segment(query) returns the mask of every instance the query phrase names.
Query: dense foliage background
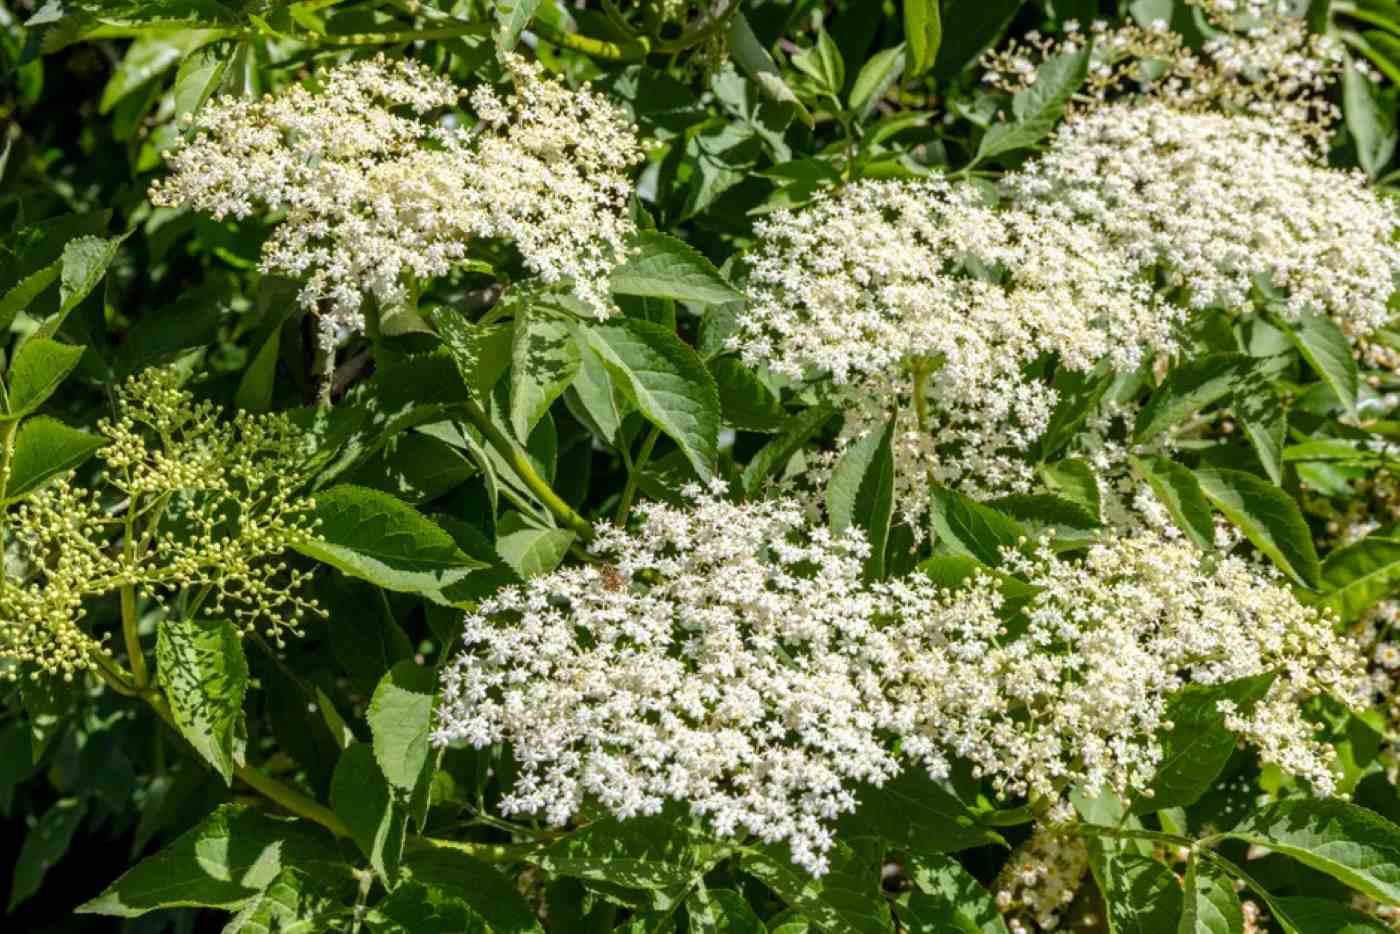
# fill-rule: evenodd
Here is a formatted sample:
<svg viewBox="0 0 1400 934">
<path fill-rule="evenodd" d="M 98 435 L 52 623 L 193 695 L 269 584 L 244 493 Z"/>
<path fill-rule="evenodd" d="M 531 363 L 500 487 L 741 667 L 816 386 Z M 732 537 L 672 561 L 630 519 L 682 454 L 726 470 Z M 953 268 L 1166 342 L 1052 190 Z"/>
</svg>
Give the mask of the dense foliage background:
<svg viewBox="0 0 1400 934">
<path fill-rule="evenodd" d="M 820 378 L 795 378 L 736 353 L 756 223 L 864 180 L 961 179 L 994 199 L 1000 179 L 1036 155 L 1066 113 L 1136 93 L 1134 82 L 1104 83 L 1082 46 L 1089 23 L 1168 25 L 1186 49 L 1199 49 L 1219 26 L 1183 0 L 887 0 L 583 3 L 531 0 L 7 0 L 1 7 L 0 308 L 7 391 L 1 425 L 6 579 L 48 581 L 1 607 L 0 806 L 6 931 L 553 931 L 996 932 L 1044 925 L 1111 931 L 1388 930 L 1384 907 L 1400 903 L 1400 837 L 1391 681 L 1400 653 L 1388 640 L 1400 583 L 1400 496 L 1393 474 L 1400 332 L 1371 328 L 1364 344 L 1325 316 L 1238 315 L 1218 306 L 1180 323 L 1181 349 L 1125 372 L 1032 366 L 1058 400 L 1047 433 L 1024 453 L 1041 486 L 996 500 L 934 484 L 931 505 L 911 509 L 894 494 L 899 441 L 893 418 L 852 442 L 850 417 Z M 621 820 L 590 804 L 563 829 L 495 807 L 514 779 L 509 747 L 430 744 L 439 675 L 459 648 L 463 614 L 501 586 L 587 561 L 595 528 L 638 521 L 637 502 L 687 503 L 686 483 L 723 479 L 731 501 L 761 501 L 776 483 L 803 489 L 835 528 L 858 527 L 873 547 L 866 580 L 925 573 L 954 588 L 1047 529 L 1071 561 L 1114 524 L 1078 435 L 1107 404 L 1123 419 L 1137 472 L 1194 545 L 1254 555 L 1361 644 L 1372 670 L 1364 710 L 1316 696 L 1305 712 L 1341 770 L 1334 796 L 1322 796 L 1236 742 L 1218 703 L 1253 704 L 1274 675 L 1175 694 L 1158 737 L 1167 753 L 1148 796 L 1066 794 L 1079 815 L 1065 852 L 1031 834 L 1048 813 L 1044 795 L 997 797 L 988 779 L 961 765 L 939 783 L 915 771 L 859 793 L 860 808 L 839 818 L 829 871 L 815 878 L 778 842 L 719 840 L 682 806 Z M 362 325 L 304 309 L 297 281 L 259 271 L 275 211 L 218 217 L 149 196 L 196 112 L 217 97 L 275 95 L 349 60 L 410 58 L 465 89 L 520 80 L 499 50 L 511 48 L 572 88 L 587 82 L 633 120 L 644 147 L 626 207 L 632 253 L 609 276 L 619 313 L 602 323 L 510 246 L 484 237 L 451 273 L 412 283 L 410 301 L 369 305 Z M 1389 0 L 1321 0 L 1295 12 L 1340 50 L 1319 92 L 1342 116 L 1321 130 L 1326 163 L 1384 201 L 1394 196 L 1400 6 Z M 75 565 L 44 570 L 18 552 L 57 530 L 98 544 Z M 1003 899 L 1023 862 L 1073 899 L 1045 910 Z M 999 572 L 1010 615 L 1036 598 L 1009 565 Z M 26 498 L 62 483 L 94 493 L 47 500 L 49 513 L 24 512 Z M 25 635 L 48 613 L 80 621 L 51 640 Z M 983 52 L 1009 49 L 1002 81 L 984 82 Z M 1015 85 L 1021 53 L 1029 72 L 1049 55 L 1034 86 Z M 1043 36 L 1072 43 L 1038 53 Z"/>
</svg>

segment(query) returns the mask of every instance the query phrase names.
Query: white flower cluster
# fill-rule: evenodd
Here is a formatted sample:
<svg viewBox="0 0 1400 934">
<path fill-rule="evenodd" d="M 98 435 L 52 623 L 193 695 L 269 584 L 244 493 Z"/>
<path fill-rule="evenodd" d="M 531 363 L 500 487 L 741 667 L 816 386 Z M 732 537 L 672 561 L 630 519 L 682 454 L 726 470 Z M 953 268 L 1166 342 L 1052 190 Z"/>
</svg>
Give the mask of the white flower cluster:
<svg viewBox="0 0 1400 934">
<path fill-rule="evenodd" d="M 1044 553 L 1011 561 L 1037 594 L 1019 613 L 1007 610 L 997 580 L 980 573 L 958 590 L 940 587 L 923 574 L 876 584 L 861 583 L 866 543 L 856 531 L 839 537 L 811 524 L 798 504 L 783 500 L 736 505 L 693 489 L 693 509 L 645 505 L 636 533 L 605 529 L 595 545 L 601 564 L 563 569 L 497 593 L 466 618 L 464 653 L 445 670 L 435 743 L 508 744 L 520 770 L 501 807 L 563 824 L 590 802 L 622 817 L 657 812 L 668 799 L 685 802 L 719 834 L 787 841 L 799 865 L 823 873 L 834 818 L 857 807 L 856 784 L 887 780 L 908 766 L 944 778 L 957 757 L 1004 794 L 1059 797 L 1069 785 L 1128 793 L 1147 788 L 1162 753 L 1158 739 L 1170 695 L 1183 686 L 1277 672 L 1268 696 L 1248 711 L 1232 711 L 1232 726 L 1263 752 L 1328 791 L 1330 751 L 1314 742 L 1298 704 L 1323 691 L 1352 702 L 1363 687 L 1356 650 L 1255 566 L 1229 557 L 1213 564 L 1189 547 L 1155 538 L 1126 539 L 1094 547 L 1082 563 Z"/>
<path fill-rule="evenodd" d="M 1068 909 L 1089 870 L 1088 848 L 1083 839 L 1054 826 L 1042 824 L 1037 826 L 1031 837 L 1018 846 L 999 874 L 994 886 L 995 902 L 1000 913 L 1005 917 L 1010 934 L 1030 934 L 1034 931 L 1050 931 L 1059 928 L 1061 914 Z"/>
<path fill-rule="evenodd" d="M 1060 128 L 1046 154 L 1005 179 L 1017 209 L 1056 225 L 1083 224 L 1100 231 L 1112 250 L 1141 270 L 1157 273 L 1192 308 L 1251 309 L 1261 293 L 1260 282 L 1284 294 L 1278 305 L 1287 318 L 1311 311 L 1329 316 L 1352 338 L 1374 331 L 1388 320 L 1387 303 L 1400 272 L 1400 246 L 1393 239 L 1400 217 L 1392 203 L 1383 202 L 1360 174 L 1332 170 L 1314 161 L 1307 147 L 1287 129 L 1258 118 L 1185 113 L 1160 104 L 1105 107 Z"/>
<path fill-rule="evenodd" d="M 983 56 L 984 81 L 1011 94 L 1034 85 L 1041 65 L 1051 58 L 1090 49 L 1086 80 L 1067 107 L 1070 121 L 1109 102 L 1128 100 L 1161 102 L 1180 110 L 1254 115 L 1288 126 L 1321 148 L 1340 112 L 1326 95 L 1347 61 L 1342 45 L 1332 37 L 1310 32 L 1306 20 L 1277 3 L 1241 3 L 1225 2 L 1193 2 L 1213 31 L 1196 51 L 1162 19 L 1142 26 L 1131 22 L 1113 26 L 1099 19 L 1085 29 L 1074 19 L 1064 23 L 1064 35 L 1054 39 L 1033 32 Z"/>
<path fill-rule="evenodd" d="M 503 239 L 515 244 L 527 269 L 548 283 L 570 279 L 573 291 L 602 318 L 612 311 L 606 282 L 633 229 L 624 209 L 631 187 L 628 174 L 641 157 L 635 130 L 620 110 L 587 89 L 571 91 L 519 56 L 503 60 L 516 84 L 515 94 L 503 99 L 484 86 L 470 94 L 480 122 L 469 129 L 432 114 L 457 105 L 463 94 L 452 82 L 411 61 L 361 60 L 317 73 L 315 91 L 299 85 L 262 98 L 217 97 L 200 111 L 193 134 L 165 156 L 174 174 L 152 185 L 150 199 L 160 206 L 189 206 L 215 216 L 243 218 L 261 212 L 280 222 L 263 247 L 263 270 L 305 281 L 299 302 L 350 328 L 362 327 L 362 303 L 367 295 L 387 307 L 404 301 L 411 280 L 443 275 L 467 258 L 473 239 Z"/>
<path fill-rule="evenodd" d="M 856 417 L 848 419 L 847 434 L 860 434 L 898 405 L 904 409 L 900 482 L 920 486 L 928 476 L 948 484 L 978 483 L 990 490 L 1013 486 L 1025 472 L 1018 456 L 1043 431 L 1056 399 L 1047 384 L 1023 376 L 1023 369 L 1043 354 L 1056 353 L 1062 365 L 1084 371 L 1105 357 L 1126 370 L 1137 366 L 1149 350 L 1170 349 L 1176 310 L 1154 308 L 1150 287 L 1082 224 L 986 207 L 975 189 L 934 179 L 920 182 L 866 181 L 848 185 L 797 212 L 776 212 L 756 227 L 762 242 L 749 259 L 748 302 L 730 345 L 750 364 L 764 363 L 793 378 L 828 371 L 837 384 L 845 384 Z M 900 500 L 905 509 L 925 499 L 911 488 Z"/>
</svg>

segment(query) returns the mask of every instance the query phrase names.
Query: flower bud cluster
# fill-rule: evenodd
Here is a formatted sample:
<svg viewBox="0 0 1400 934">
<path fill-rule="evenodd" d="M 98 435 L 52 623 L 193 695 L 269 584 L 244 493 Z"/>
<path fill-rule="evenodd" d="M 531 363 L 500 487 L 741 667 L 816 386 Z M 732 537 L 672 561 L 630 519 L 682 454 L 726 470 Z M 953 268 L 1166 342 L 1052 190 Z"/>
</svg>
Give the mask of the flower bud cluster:
<svg viewBox="0 0 1400 934">
<path fill-rule="evenodd" d="M 412 281 L 442 276 L 467 259 L 474 239 L 506 240 L 514 244 L 528 270 L 548 283 L 567 281 L 600 318 L 612 312 L 606 281 L 634 227 L 624 211 L 631 188 L 628 174 L 641 157 L 635 130 L 620 110 L 588 89 L 571 91 L 517 55 L 502 58 L 515 83 L 515 92 L 504 99 L 485 86 L 470 95 L 479 122 L 464 128 L 454 114 L 440 120 L 434 114 L 457 106 L 464 94 L 452 82 L 411 61 L 360 60 L 316 73 L 317 90 L 298 85 L 262 98 L 218 97 L 201 109 L 190 136 L 165 155 L 174 173 L 151 186 L 150 199 L 159 206 L 188 206 L 220 218 L 262 214 L 279 223 L 263 247 L 263 271 L 303 280 L 300 303 L 354 329 L 363 325 L 362 306 L 366 296 L 386 307 L 404 302 Z"/>
<path fill-rule="evenodd" d="M 84 627 L 86 602 L 126 587 L 162 602 L 181 592 L 192 597 L 202 615 L 228 619 L 246 633 L 261 629 L 280 641 L 284 632 L 298 633 L 306 614 L 319 612 L 316 602 L 300 595 L 309 573 L 290 567 L 280 556 L 296 542 L 314 533 L 313 501 L 298 491 L 304 479 L 299 433 L 285 416 L 241 413 L 225 420 L 212 403 L 195 401 L 171 368 L 145 370 L 117 390 L 117 417 L 98 426 L 109 443 L 97 454 L 103 465 L 98 487 L 82 490 L 64 478 L 28 497 L 11 515 L 12 540 L 19 550 L 18 572 L 0 580 L 0 659 L 25 664 L 43 672 L 68 675 L 91 666 L 90 652 L 100 643 Z"/>
<path fill-rule="evenodd" d="M 857 808 L 859 783 L 880 783 L 911 767 L 942 779 L 962 760 L 1003 795 L 1060 797 L 1069 786 L 1127 794 L 1147 791 L 1160 760 L 1169 698 L 1186 686 L 1273 673 L 1267 695 L 1251 707 L 1229 708 L 1231 728 L 1324 793 L 1333 788 L 1330 751 L 1316 742 L 1299 706 L 1322 692 L 1359 704 L 1366 689 L 1356 649 L 1259 567 L 1237 558 L 1209 559 L 1189 546 L 1149 536 L 1105 541 L 1079 562 L 1044 551 L 1007 555 L 1007 567 L 1029 584 L 1034 595 L 1024 607 L 1008 607 L 997 578 L 980 571 L 961 587 L 945 588 L 922 574 L 871 584 L 861 578 L 867 543 L 856 530 L 835 537 L 790 499 L 734 505 L 717 494 L 691 490 L 693 509 L 647 504 L 635 534 L 607 528 L 594 545 L 599 564 L 562 569 L 496 593 L 466 618 L 463 653 L 444 670 L 435 743 L 508 744 L 518 769 L 501 802 L 504 811 L 538 814 L 557 826 L 593 804 L 619 816 L 656 813 L 668 799 L 686 803 L 720 835 L 787 841 L 797 862 L 818 875 L 825 870 L 834 819 Z"/>
</svg>

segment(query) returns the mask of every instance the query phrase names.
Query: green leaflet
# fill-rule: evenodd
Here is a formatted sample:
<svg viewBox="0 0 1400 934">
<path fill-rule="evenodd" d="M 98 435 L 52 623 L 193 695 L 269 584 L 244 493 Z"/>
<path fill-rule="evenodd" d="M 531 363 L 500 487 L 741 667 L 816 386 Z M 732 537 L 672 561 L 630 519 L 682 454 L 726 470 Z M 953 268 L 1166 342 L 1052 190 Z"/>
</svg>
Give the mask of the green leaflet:
<svg viewBox="0 0 1400 934">
<path fill-rule="evenodd" d="M 157 674 L 179 731 L 198 753 L 218 771 L 226 784 L 231 784 L 234 765 L 242 765 L 246 731 L 243 712 L 243 701 L 248 686 L 249 672 L 239 633 L 228 620 L 197 620 L 169 618 L 157 627 L 156 653 Z"/>
</svg>

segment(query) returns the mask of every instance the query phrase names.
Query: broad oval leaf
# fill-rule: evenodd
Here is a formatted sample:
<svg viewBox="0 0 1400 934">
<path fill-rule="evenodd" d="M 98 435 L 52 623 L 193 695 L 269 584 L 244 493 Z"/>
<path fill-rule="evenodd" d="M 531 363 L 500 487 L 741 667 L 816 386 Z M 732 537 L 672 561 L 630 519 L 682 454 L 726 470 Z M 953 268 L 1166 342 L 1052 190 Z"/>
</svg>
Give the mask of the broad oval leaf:
<svg viewBox="0 0 1400 934">
<path fill-rule="evenodd" d="M 1039 65 L 1033 85 L 1015 93 L 1013 100 L 1013 122 L 994 124 L 982 138 L 974 162 L 1032 145 L 1038 142 L 1048 134 L 1063 114 L 1066 105 L 1087 75 L 1091 50 L 1087 46 L 1077 51 L 1058 54 Z"/>
<path fill-rule="evenodd" d="M 641 231 L 632 245 L 633 249 L 626 261 L 613 271 L 611 282 L 612 291 L 620 294 L 667 298 L 700 304 L 717 304 L 744 300 L 742 296 L 704 255 L 677 238 L 655 231 Z"/>
<path fill-rule="evenodd" d="M 648 420 L 676 442 L 702 480 L 710 480 L 717 470 L 718 444 L 721 414 L 718 392 L 712 377 L 695 351 L 679 340 L 673 332 L 653 323 L 637 319 L 625 319 L 589 330 L 590 344 L 596 350 L 618 386 Z"/>
<path fill-rule="evenodd" d="M 969 555 L 990 566 L 1000 565 L 1004 559 L 1002 549 L 1020 547 L 1028 537 L 1024 528 L 1013 519 L 992 508 L 954 491 L 935 484 L 931 488 L 931 521 L 940 542 L 958 554 Z"/>
<path fill-rule="evenodd" d="M 882 431 L 872 431 L 849 445 L 836 464 L 827 487 L 826 498 L 832 531 L 839 535 L 854 527 L 862 530 L 870 547 L 870 555 L 865 564 L 866 579 L 878 580 L 884 576 L 886 549 L 893 515 L 895 467 L 891 444 L 896 425 L 896 417 L 891 416 Z"/>
<path fill-rule="evenodd" d="M 944 856 L 920 855 L 911 857 L 905 867 L 915 885 L 907 904 L 898 912 L 904 928 L 911 934 L 1005 934 L 1007 929 L 991 893 L 954 859 Z"/>
<path fill-rule="evenodd" d="M 908 71 L 911 77 L 917 77 L 932 67 L 942 41 L 942 27 L 939 0 L 903 0 L 903 22 L 909 53 Z"/>
<path fill-rule="evenodd" d="M 1370 810 L 1339 799 L 1300 797 L 1274 802 L 1247 816 L 1224 836 L 1261 846 L 1293 858 L 1306 865 L 1329 875 L 1384 904 L 1400 905 L 1400 827 Z"/>
<path fill-rule="evenodd" d="M 47 338 L 35 338 L 25 342 L 14 358 L 7 377 L 8 411 L 0 416 L 0 421 L 14 420 L 29 414 L 42 405 L 79 363 L 84 353 L 84 347 L 63 344 Z"/>
<path fill-rule="evenodd" d="M 1183 884 L 1183 909 L 1177 934 L 1240 934 L 1243 930 L 1243 914 L 1239 900 L 1229 879 L 1213 863 L 1200 859 L 1194 853 L 1189 860 Z"/>
<path fill-rule="evenodd" d="M 1350 343 L 1339 327 L 1329 317 L 1306 312 L 1296 320 L 1282 323 L 1287 332 L 1308 364 L 1336 394 L 1351 418 L 1357 417 L 1359 378 L 1356 362 L 1352 355 Z"/>
<path fill-rule="evenodd" d="M 331 785 L 331 803 L 337 815 L 350 830 L 355 841 L 375 872 L 390 887 L 397 878 L 399 865 L 402 856 L 407 822 L 406 810 L 397 803 L 370 746 L 360 743 L 353 743 L 343 750 L 334 772 Z"/>
<path fill-rule="evenodd" d="M 1400 589 L 1400 540 L 1370 536 L 1331 553 L 1321 566 L 1321 595 L 1314 604 L 1334 610 L 1343 621 L 1356 621 L 1365 610 Z"/>
<path fill-rule="evenodd" d="M 828 872 L 819 877 L 814 877 L 794 864 L 786 847 L 774 845 L 745 849 L 740 860 L 741 868 L 765 884 L 821 930 L 846 934 L 893 934 L 894 928 L 890 910 L 881 893 L 879 882 L 880 861 L 877 854 L 868 852 L 866 847 L 849 845 L 837 840 L 829 853 L 830 866 Z"/>
<path fill-rule="evenodd" d="M 581 366 L 581 353 L 572 329 L 562 322 L 541 318 L 534 314 L 527 313 L 517 317 L 513 334 L 510 385 L 510 422 L 517 439 L 525 441 L 553 403 L 573 381 Z"/>
<path fill-rule="evenodd" d="M 1253 544 L 1294 580 L 1306 587 L 1316 588 L 1320 579 L 1320 567 L 1309 528 L 1294 500 L 1273 484 L 1247 472 L 1225 469 L 1202 469 L 1194 473 L 1205 496 L 1224 514 L 1241 529 Z"/>
<path fill-rule="evenodd" d="M 315 532 L 294 544 L 295 550 L 344 572 L 390 590 L 421 593 L 436 602 L 451 603 L 442 591 L 488 565 L 464 554 L 445 530 L 411 507 L 385 493 L 351 485 L 340 485 L 317 494 L 314 514 L 318 522 Z"/>
<path fill-rule="evenodd" d="M 145 859 L 120 877 L 96 898 L 76 908 L 77 912 L 134 918 L 156 909 L 179 907 L 238 908 L 268 888 L 287 867 L 314 874 L 349 894 L 356 889 L 352 868 L 344 862 L 333 839 L 325 831 L 304 821 L 277 818 L 240 805 L 225 804 L 154 856 Z"/>
<path fill-rule="evenodd" d="M 1189 415 L 1225 397 L 1244 384 L 1250 365 L 1249 358 L 1237 353 L 1216 353 L 1188 361 L 1172 370 L 1139 411 L 1134 428 L 1134 441 L 1142 443 L 1180 422 Z"/>
<path fill-rule="evenodd" d="M 19 426 L 9 475 L 3 495 L 3 505 L 24 497 L 50 479 L 79 466 L 107 443 L 106 438 L 73 428 L 49 416 L 36 416 L 26 420 Z"/>
<path fill-rule="evenodd" d="M 979 822 L 978 815 L 940 782 L 934 780 L 920 767 L 914 766 L 880 786 L 863 785 L 855 792 L 859 803 L 856 811 L 842 817 L 839 824 L 841 838 L 849 840 L 874 836 L 899 849 L 922 854 L 935 854 L 953 852 L 981 845 L 1002 843 L 1002 837 Z"/>
<path fill-rule="evenodd" d="M 231 784 L 234 766 L 243 764 L 244 722 L 243 703 L 249 680 L 249 671 L 238 632 L 229 621 L 167 618 L 158 625 L 155 653 L 158 679 L 168 701 L 176 727 L 196 751 L 215 768 L 227 784 Z"/>
<path fill-rule="evenodd" d="M 432 715 L 436 681 L 433 671 L 409 660 L 398 663 L 382 678 L 373 695 L 366 716 L 371 732 L 374 757 L 389 785 L 402 792 L 412 793 L 422 779 L 432 754 L 429 738 L 433 724 Z"/>
<path fill-rule="evenodd" d="M 1199 548 L 1208 549 L 1214 545 L 1214 531 L 1210 504 L 1194 474 L 1184 466 L 1164 457 L 1129 458 L 1139 474 L 1144 477 L 1179 529 Z"/>
</svg>

